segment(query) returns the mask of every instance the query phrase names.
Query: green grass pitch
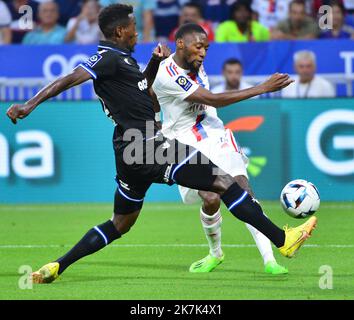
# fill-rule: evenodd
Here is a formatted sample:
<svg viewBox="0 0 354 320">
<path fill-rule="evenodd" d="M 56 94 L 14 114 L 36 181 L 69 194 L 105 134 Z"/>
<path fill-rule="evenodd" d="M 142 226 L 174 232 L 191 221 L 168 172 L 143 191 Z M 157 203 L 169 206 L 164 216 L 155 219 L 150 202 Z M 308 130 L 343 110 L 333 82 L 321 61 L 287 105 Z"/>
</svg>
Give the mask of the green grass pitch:
<svg viewBox="0 0 354 320">
<path fill-rule="evenodd" d="M 198 215 L 198 206 L 188 206 L 178 203 L 146 203 L 136 224 L 131 231 L 108 247 L 79 261 L 66 270 L 59 280 L 49 285 L 34 285 L 32 289 L 19 289 L 20 276 L 19 269 L 22 265 L 28 265 L 35 269 L 65 253 L 89 228 L 110 218 L 112 206 L 107 204 L 5 205 L 0 205 L 0 281 L 1 285 L 0 299 L 174 299 L 178 300 L 211 299 L 354 299 L 354 232 L 354 203 L 322 203 L 317 215 L 319 222 L 314 234 L 293 260 L 284 258 L 274 249 L 278 262 L 289 267 L 289 274 L 284 276 L 274 276 L 263 274 L 263 264 L 252 238 L 245 225 L 223 209 L 223 238 L 225 262 L 210 274 L 192 274 L 188 272 L 189 264 L 206 255 L 208 250 Z M 280 226 L 285 224 L 296 225 L 304 221 L 294 219 L 283 213 L 278 202 L 263 202 L 265 212 Z M 321 289 L 319 283 L 327 283 L 319 269 L 324 265 L 331 266 L 333 273 L 333 289 Z"/>
</svg>

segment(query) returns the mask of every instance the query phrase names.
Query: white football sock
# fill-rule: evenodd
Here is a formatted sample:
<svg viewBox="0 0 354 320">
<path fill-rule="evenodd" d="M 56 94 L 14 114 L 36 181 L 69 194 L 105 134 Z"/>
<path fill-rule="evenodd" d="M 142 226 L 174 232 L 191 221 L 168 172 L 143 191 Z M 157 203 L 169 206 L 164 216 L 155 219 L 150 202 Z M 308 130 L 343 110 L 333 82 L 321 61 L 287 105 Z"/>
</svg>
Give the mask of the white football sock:
<svg viewBox="0 0 354 320">
<path fill-rule="evenodd" d="M 264 263 L 265 264 L 271 261 L 276 261 L 274 257 L 270 240 L 264 235 L 262 233 L 252 226 L 246 223 L 247 228 L 248 228 L 252 235 L 256 243 L 258 249 L 263 259 Z"/>
<path fill-rule="evenodd" d="M 221 247 L 221 230 L 222 218 L 220 208 L 214 215 L 210 216 L 203 212 L 202 207 L 200 210 L 200 217 L 201 221 L 209 246 L 210 250 L 210 254 L 215 257 L 221 257 L 223 254 Z"/>
</svg>

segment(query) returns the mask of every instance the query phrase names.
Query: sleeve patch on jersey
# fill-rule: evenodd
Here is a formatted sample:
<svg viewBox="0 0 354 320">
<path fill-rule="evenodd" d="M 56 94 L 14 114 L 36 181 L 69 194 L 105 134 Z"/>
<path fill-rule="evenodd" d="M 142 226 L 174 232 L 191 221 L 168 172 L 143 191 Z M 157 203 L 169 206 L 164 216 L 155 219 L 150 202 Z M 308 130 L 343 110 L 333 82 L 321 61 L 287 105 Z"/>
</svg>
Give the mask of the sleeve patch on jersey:
<svg viewBox="0 0 354 320">
<path fill-rule="evenodd" d="M 177 78 L 176 83 L 186 91 L 187 91 L 192 87 L 192 83 L 185 77 L 183 76 L 181 76 Z"/>
<path fill-rule="evenodd" d="M 96 54 L 92 56 L 88 59 L 85 62 L 85 64 L 91 68 L 95 65 L 102 59 L 102 55 L 101 55 L 97 53 L 98 54 Z"/>
<path fill-rule="evenodd" d="M 80 67 L 87 71 L 94 79 L 97 79 L 97 74 L 90 68 L 83 63 L 82 63 L 78 65 L 75 69 L 78 67 Z"/>
</svg>

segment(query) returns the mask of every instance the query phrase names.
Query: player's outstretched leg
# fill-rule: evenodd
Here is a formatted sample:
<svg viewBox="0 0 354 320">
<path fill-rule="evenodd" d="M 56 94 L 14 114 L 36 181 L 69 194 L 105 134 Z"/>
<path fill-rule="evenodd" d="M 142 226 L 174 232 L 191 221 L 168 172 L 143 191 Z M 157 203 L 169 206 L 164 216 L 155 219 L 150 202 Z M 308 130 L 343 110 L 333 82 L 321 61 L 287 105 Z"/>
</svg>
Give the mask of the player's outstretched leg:
<svg viewBox="0 0 354 320">
<path fill-rule="evenodd" d="M 272 247 L 269 239 L 256 229 L 252 226 L 246 223 L 246 226 L 250 232 L 252 236 L 263 259 L 264 265 L 264 272 L 275 275 L 282 274 L 288 274 L 288 269 L 282 266 L 277 263 L 273 253 Z M 248 194 L 254 197 L 254 194 L 250 186 L 249 181 L 247 177 L 242 175 L 239 175 L 234 178 L 241 188 L 248 192 Z"/>
<path fill-rule="evenodd" d="M 269 219 L 265 216 L 261 207 L 256 199 L 251 196 L 235 182 L 233 182 L 231 177 L 226 175 L 221 175 L 216 177 L 213 186 L 217 192 L 219 192 L 223 201 L 231 213 L 239 219 L 251 225 L 264 234 L 267 238 L 271 240 L 279 250 L 281 254 L 289 258 L 293 257 L 307 238 L 309 238 L 317 223 L 317 218 L 313 216 L 305 223 L 296 228 L 284 228 L 284 230 L 279 228 Z"/>
<path fill-rule="evenodd" d="M 317 223 L 317 218 L 313 216 L 305 223 L 296 228 L 286 228 L 283 230 L 278 227 L 269 219 L 265 216 L 261 207 L 256 199 L 251 196 L 243 189 L 239 185 L 230 175 L 224 174 L 214 176 L 214 169 L 219 170 L 215 165 L 209 162 L 209 164 L 200 164 L 204 162 L 197 162 L 198 165 L 186 162 L 173 168 L 171 175 L 175 182 L 179 184 L 193 189 L 210 191 L 218 193 L 228 209 L 238 219 L 251 225 L 265 235 L 279 250 L 282 255 L 291 258 L 311 234 Z M 192 154 L 196 157 L 204 157 L 198 152 Z M 188 160 L 193 158 L 191 156 Z"/>
<path fill-rule="evenodd" d="M 128 232 L 135 222 L 139 214 L 140 210 L 129 214 L 114 214 L 113 219 L 109 220 L 102 224 L 94 227 L 88 231 L 80 241 L 68 252 L 63 256 L 55 261 L 47 264 L 42 267 L 37 271 L 31 274 L 33 283 L 50 283 L 57 279 L 61 273 L 72 264 L 78 260 L 84 257 L 100 250 L 115 240 L 121 237 L 123 234 Z"/>
<path fill-rule="evenodd" d="M 209 246 L 209 254 L 202 259 L 195 262 L 190 266 L 189 271 L 195 273 L 211 272 L 213 270 L 224 260 L 224 256 L 223 252 L 221 248 L 221 229 L 222 219 L 220 209 L 220 199 L 219 195 L 211 192 L 198 191 L 198 195 L 203 199 L 203 205 L 200 210 L 200 217 L 204 232 L 206 236 Z"/>
</svg>

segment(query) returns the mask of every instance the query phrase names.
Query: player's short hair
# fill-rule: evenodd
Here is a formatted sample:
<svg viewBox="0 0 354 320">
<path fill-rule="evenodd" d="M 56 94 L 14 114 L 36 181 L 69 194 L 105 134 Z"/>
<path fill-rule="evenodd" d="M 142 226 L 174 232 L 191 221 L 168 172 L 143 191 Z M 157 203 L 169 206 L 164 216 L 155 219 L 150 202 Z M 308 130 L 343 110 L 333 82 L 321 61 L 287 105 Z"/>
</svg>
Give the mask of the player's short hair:
<svg viewBox="0 0 354 320">
<path fill-rule="evenodd" d="M 193 8 L 197 9 L 201 17 L 203 17 L 203 12 L 202 8 L 198 3 L 189 2 L 185 3 L 182 7 L 182 9 L 187 7 L 189 8 Z"/>
<path fill-rule="evenodd" d="M 294 62 L 295 64 L 301 60 L 305 59 L 307 60 L 311 60 L 315 65 L 316 63 L 316 54 L 315 56 L 314 52 L 307 50 L 300 50 L 302 51 L 297 51 L 294 55 Z"/>
<path fill-rule="evenodd" d="M 225 60 L 223 64 L 223 71 L 227 65 L 240 65 L 242 68 L 243 66 L 240 60 L 235 58 L 232 58 Z"/>
<path fill-rule="evenodd" d="M 127 26 L 129 23 L 129 17 L 133 12 L 133 7 L 129 5 L 121 4 L 112 4 L 102 9 L 99 15 L 98 20 L 99 27 L 106 39 L 111 39 L 114 35 L 115 29 L 119 26 Z"/>
<path fill-rule="evenodd" d="M 176 42 L 179 39 L 183 38 L 186 34 L 197 33 L 202 33 L 206 35 L 207 37 L 207 34 L 205 30 L 199 25 L 194 23 L 188 23 L 184 24 L 180 27 L 179 28 L 176 33 L 175 38 Z"/>
</svg>

